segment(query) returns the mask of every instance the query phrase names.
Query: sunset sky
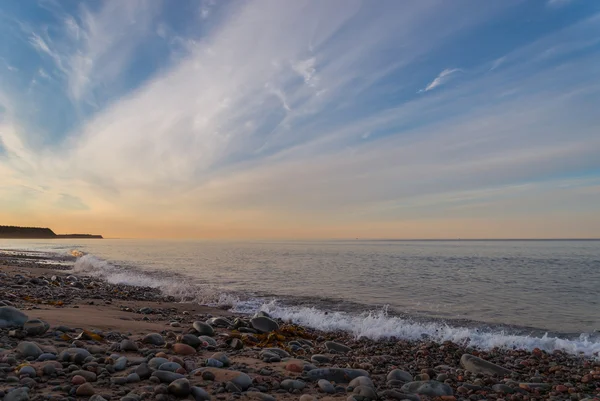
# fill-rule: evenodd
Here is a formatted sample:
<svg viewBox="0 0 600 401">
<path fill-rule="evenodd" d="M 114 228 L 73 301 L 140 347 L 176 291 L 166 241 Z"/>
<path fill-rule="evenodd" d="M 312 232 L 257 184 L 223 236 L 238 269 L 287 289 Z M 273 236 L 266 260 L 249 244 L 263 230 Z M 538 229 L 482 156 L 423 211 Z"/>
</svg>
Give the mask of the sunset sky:
<svg viewBox="0 0 600 401">
<path fill-rule="evenodd" d="M 600 1 L 573 0 L 503 1 L 454 0 L 376 1 L 195 1 L 138 0 L 116 1 L 4 0 L 0 2 L 0 224 L 48 226 L 60 233 L 85 232 L 115 237 L 301 238 L 495 238 L 600 237 Z"/>
</svg>

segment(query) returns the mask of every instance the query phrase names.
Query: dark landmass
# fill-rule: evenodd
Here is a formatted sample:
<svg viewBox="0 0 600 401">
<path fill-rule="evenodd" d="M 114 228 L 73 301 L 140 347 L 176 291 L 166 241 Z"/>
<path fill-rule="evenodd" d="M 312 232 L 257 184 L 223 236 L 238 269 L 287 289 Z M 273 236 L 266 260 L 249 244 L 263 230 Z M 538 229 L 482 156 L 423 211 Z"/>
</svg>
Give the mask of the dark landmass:
<svg viewBox="0 0 600 401">
<path fill-rule="evenodd" d="M 50 228 L 30 227 L 6 226 L 0 226 L 0 238 L 3 239 L 70 239 L 76 238 L 91 239 L 102 239 L 102 235 L 80 234 L 67 234 L 59 235 L 53 232 Z"/>
</svg>

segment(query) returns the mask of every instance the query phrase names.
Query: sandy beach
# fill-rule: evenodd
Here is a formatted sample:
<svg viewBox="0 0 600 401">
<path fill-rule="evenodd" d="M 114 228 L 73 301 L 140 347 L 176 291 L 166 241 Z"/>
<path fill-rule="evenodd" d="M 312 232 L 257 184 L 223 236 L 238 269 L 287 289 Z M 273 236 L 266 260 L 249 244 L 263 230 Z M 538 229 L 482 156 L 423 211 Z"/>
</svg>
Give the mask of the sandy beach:
<svg viewBox="0 0 600 401">
<path fill-rule="evenodd" d="M 391 400 L 600 400 L 600 360 L 554 352 L 496 349 L 484 352 L 449 342 L 441 344 L 424 339 L 420 341 L 355 339 L 343 332 L 327 333 L 308 329 L 261 314 L 254 316 L 235 315 L 227 310 L 180 302 L 170 297 L 165 297 L 156 289 L 111 284 L 94 278 L 72 275 L 61 266 L 28 264 L 0 265 L 0 398 L 7 401 L 82 399 L 136 401 L 149 399 L 163 401 L 179 399 L 208 400 L 252 399 L 265 401 L 280 400 L 335 400 L 362 401 L 380 399 Z"/>
</svg>

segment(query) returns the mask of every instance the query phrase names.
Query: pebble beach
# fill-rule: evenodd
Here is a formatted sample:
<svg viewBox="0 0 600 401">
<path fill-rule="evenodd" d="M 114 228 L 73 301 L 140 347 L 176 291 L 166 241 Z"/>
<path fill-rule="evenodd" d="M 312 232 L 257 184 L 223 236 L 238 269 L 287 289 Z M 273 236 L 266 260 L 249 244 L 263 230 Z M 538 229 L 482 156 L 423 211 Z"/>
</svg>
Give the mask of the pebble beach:
<svg viewBox="0 0 600 401">
<path fill-rule="evenodd" d="M 159 289 L 107 283 L 101 279 L 72 274 L 64 264 L 33 263 L 29 257 L 26 264 L 0 258 L 0 399 L 7 401 L 48 400 L 134 401 L 217 400 L 340 400 L 357 401 L 382 400 L 600 400 L 600 358 L 555 351 L 550 353 L 537 349 L 529 351 L 502 348 L 481 350 L 450 342 L 410 341 L 393 338 L 378 341 L 354 337 L 344 332 L 322 332 L 274 318 L 263 312 L 252 315 L 235 314 L 223 309 L 182 302 L 162 294 Z"/>
</svg>

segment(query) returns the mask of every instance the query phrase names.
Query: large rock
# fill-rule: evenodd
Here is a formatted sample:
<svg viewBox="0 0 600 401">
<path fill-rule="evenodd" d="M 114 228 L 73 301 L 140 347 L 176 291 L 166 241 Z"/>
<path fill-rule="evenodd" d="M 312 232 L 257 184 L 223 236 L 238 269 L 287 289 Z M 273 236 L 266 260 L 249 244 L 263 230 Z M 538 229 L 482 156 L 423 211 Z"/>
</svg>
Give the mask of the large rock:
<svg viewBox="0 0 600 401">
<path fill-rule="evenodd" d="M 349 386 L 352 387 L 365 386 L 375 388 L 375 386 L 371 378 L 364 376 L 360 376 L 350 381 Z"/>
<path fill-rule="evenodd" d="M 68 348 L 60 353 L 58 359 L 61 361 L 68 361 L 73 362 L 77 364 L 82 364 L 85 359 L 91 355 L 91 353 L 85 349 L 81 348 Z"/>
<path fill-rule="evenodd" d="M 511 370 L 507 369 L 493 363 L 469 354 L 464 354 L 461 358 L 460 363 L 463 368 L 471 373 L 488 375 L 507 376 L 513 373 Z"/>
<path fill-rule="evenodd" d="M 317 383 L 317 384 L 319 388 L 322 392 L 330 394 L 334 394 L 336 391 L 335 387 L 332 383 L 327 380 L 323 379 L 320 379 Z"/>
<path fill-rule="evenodd" d="M 252 384 L 252 378 L 246 374 L 242 372 L 232 370 L 228 370 L 219 368 L 208 367 L 199 369 L 192 373 L 196 376 L 201 375 L 206 372 L 210 372 L 215 376 L 214 381 L 221 382 L 226 382 L 230 381 L 238 387 L 243 390 L 248 389 Z"/>
<path fill-rule="evenodd" d="M 23 327 L 24 331 L 30 336 L 40 336 L 46 333 L 50 327 L 49 324 L 39 319 L 33 319 L 26 322 Z"/>
<path fill-rule="evenodd" d="M 148 363 L 148 364 L 150 368 L 155 370 L 159 368 L 162 364 L 169 362 L 171 362 L 168 359 L 160 357 L 155 357 L 151 359 L 150 359 Z"/>
<path fill-rule="evenodd" d="M 194 348 L 197 348 L 202 344 L 203 340 L 201 340 L 198 336 L 191 334 L 185 334 L 179 338 L 179 342 L 186 344 Z"/>
<path fill-rule="evenodd" d="M 453 392 L 452 388 L 448 385 L 434 380 L 429 380 L 427 381 L 415 381 L 407 383 L 400 388 L 402 392 L 422 395 L 426 395 L 430 397 L 452 396 Z"/>
<path fill-rule="evenodd" d="M 192 346 L 185 344 L 181 343 L 177 343 L 175 344 L 174 344 L 172 349 L 176 354 L 183 355 L 191 355 L 196 354 L 196 350 Z"/>
<path fill-rule="evenodd" d="M 173 381 L 169 384 L 168 389 L 169 392 L 177 397 L 181 398 L 186 397 L 190 394 L 191 388 L 189 381 L 185 378 L 181 378 Z"/>
<path fill-rule="evenodd" d="M 353 393 L 360 396 L 364 399 L 375 400 L 378 398 L 376 392 L 374 388 L 369 386 L 361 386 L 363 385 L 356 387 L 353 389 Z"/>
<path fill-rule="evenodd" d="M 26 341 L 21 341 L 17 346 L 17 352 L 25 358 L 29 357 L 38 358 L 43 352 L 39 346 L 35 343 Z"/>
<path fill-rule="evenodd" d="M 369 375 L 367 371 L 360 369 L 329 368 L 322 368 L 318 369 L 314 369 L 307 372 L 306 375 L 307 379 L 314 381 L 318 381 L 320 379 L 324 379 L 329 381 L 333 381 L 337 383 L 348 383 L 357 377 L 364 376 L 368 377 Z"/>
<path fill-rule="evenodd" d="M 94 382 L 98 379 L 96 373 L 86 370 L 77 370 L 72 372 L 73 377 L 74 376 L 80 376 L 84 378 L 87 382 Z"/>
<path fill-rule="evenodd" d="M 386 380 L 389 381 L 394 380 L 398 380 L 406 382 L 409 382 L 413 380 L 413 376 L 408 372 L 400 370 L 401 369 L 394 369 L 388 373 Z"/>
<path fill-rule="evenodd" d="M 279 326 L 277 322 L 267 317 L 263 316 L 253 318 L 250 322 L 252 327 L 256 330 L 262 333 L 269 333 L 278 330 Z"/>
<path fill-rule="evenodd" d="M 0 328 L 18 327 L 22 327 L 28 321 L 28 316 L 22 312 L 15 308 L 10 306 L 2 306 L 0 309 Z"/>
<path fill-rule="evenodd" d="M 28 401 L 29 399 L 29 393 L 30 389 L 27 387 L 20 387 L 22 388 L 17 388 L 9 392 L 4 396 L 3 401 Z"/>
<path fill-rule="evenodd" d="M 196 321 L 194 322 L 193 323 L 193 327 L 198 333 L 198 335 L 202 335 L 213 336 L 214 334 L 214 329 L 208 324 L 200 321 Z"/>
<path fill-rule="evenodd" d="M 338 353 L 343 353 L 343 354 L 347 353 L 351 351 L 351 348 L 348 347 L 342 344 L 331 341 L 327 341 L 326 343 L 325 341 L 325 347 L 330 351 Z"/>
<path fill-rule="evenodd" d="M 158 333 L 150 333 L 143 337 L 142 342 L 145 344 L 149 344 L 159 346 L 161 346 L 165 344 L 165 340 L 164 340 L 163 336 Z"/>
<path fill-rule="evenodd" d="M 190 392 L 195 401 L 209 401 L 212 399 L 211 398 L 210 394 L 206 392 L 203 388 L 194 386 L 193 388 L 192 386 Z"/>
</svg>

